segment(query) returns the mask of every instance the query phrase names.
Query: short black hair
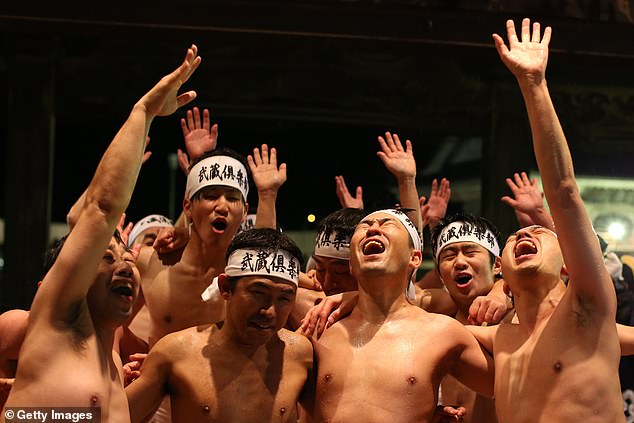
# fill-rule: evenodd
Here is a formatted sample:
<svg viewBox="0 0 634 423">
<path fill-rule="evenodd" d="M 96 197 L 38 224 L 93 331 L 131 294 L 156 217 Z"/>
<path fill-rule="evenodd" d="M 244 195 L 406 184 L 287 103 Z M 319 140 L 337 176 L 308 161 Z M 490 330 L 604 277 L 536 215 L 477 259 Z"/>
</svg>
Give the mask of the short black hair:
<svg viewBox="0 0 634 423">
<path fill-rule="evenodd" d="M 230 157 L 237 160 L 245 167 L 247 174 L 247 179 L 251 185 L 252 181 L 250 168 L 245 157 L 234 150 L 227 147 L 222 147 L 212 150 L 208 151 L 196 159 L 191 162 L 189 170 L 191 170 L 195 165 L 201 161 L 210 157 L 221 156 L 225 156 Z M 199 200 L 202 190 L 198 190 L 192 197 L 191 200 Z M 246 197 L 244 201 L 246 204 Z"/>
<path fill-rule="evenodd" d="M 319 222 L 317 232 L 317 239 L 323 236 L 328 238 L 333 232 L 337 232 L 340 236 L 350 238 L 354 232 L 359 223 L 367 213 L 364 210 L 355 208 L 343 208 L 329 214 Z"/>
<path fill-rule="evenodd" d="M 44 253 L 43 268 L 44 266 L 43 272 L 42 279 L 49 271 L 52 267 L 56 261 L 70 233 L 70 232 L 60 238 L 53 241 Z M 131 252 L 131 250 L 128 245 L 124 241 L 118 229 L 115 229 L 113 236 L 114 236 L 118 243 L 120 243 L 124 247 L 126 251 Z"/>
<path fill-rule="evenodd" d="M 488 229 L 492 233 L 501 248 L 500 238 L 501 240 L 501 235 L 498 229 L 490 221 L 483 217 L 470 214 L 459 213 L 443 218 L 431 231 L 430 238 L 431 236 L 431 241 L 432 253 L 435 261 L 438 244 L 438 240 L 443 229 L 452 223 L 457 222 L 465 222 L 485 233 Z M 496 257 L 490 251 L 489 254 L 492 266 L 495 262 Z"/>
<path fill-rule="evenodd" d="M 234 236 L 227 250 L 226 261 L 235 250 L 244 248 L 253 249 L 263 249 L 269 251 L 285 250 L 299 261 L 299 269 L 303 268 L 304 262 L 303 256 L 300 248 L 290 237 L 283 233 L 270 228 L 254 228 L 247 231 L 240 232 Z M 235 288 L 235 283 L 239 277 L 230 277 L 229 280 L 231 287 L 232 293 Z"/>
</svg>

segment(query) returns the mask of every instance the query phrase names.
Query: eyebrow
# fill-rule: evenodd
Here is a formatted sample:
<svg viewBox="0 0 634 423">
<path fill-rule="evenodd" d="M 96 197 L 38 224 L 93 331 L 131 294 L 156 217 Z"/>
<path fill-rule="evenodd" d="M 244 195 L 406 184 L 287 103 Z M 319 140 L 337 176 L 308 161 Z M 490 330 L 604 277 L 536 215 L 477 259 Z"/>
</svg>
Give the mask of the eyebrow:
<svg viewBox="0 0 634 423">
<path fill-rule="evenodd" d="M 384 217 L 382 218 L 377 218 L 365 219 L 359 223 L 364 224 L 370 224 L 370 225 L 376 221 L 378 221 L 380 225 L 388 221 L 395 220 L 393 217 Z"/>
</svg>

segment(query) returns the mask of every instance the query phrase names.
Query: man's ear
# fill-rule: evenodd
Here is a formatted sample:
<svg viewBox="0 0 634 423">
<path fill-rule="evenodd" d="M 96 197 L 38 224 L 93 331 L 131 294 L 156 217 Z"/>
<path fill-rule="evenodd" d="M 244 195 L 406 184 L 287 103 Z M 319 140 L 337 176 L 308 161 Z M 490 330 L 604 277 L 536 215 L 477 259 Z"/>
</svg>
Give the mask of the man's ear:
<svg viewBox="0 0 634 423">
<path fill-rule="evenodd" d="M 565 281 L 567 283 L 569 278 L 569 274 L 567 268 L 565 264 L 563 264 L 562 267 L 560 275 L 561 279 Z"/>
<path fill-rule="evenodd" d="M 245 221 L 249 210 L 249 206 L 247 202 L 245 202 L 244 205 L 244 211 L 242 220 L 242 224 Z"/>
<path fill-rule="evenodd" d="M 497 256 L 494 261 L 493 266 L 493 271 L 494 275 L 498 275 L 501 274 L 502 268 L 501 261 L 501 257 Z"/>
<path fill-rule="evenodd" d="M 230 299 L 232 294 L 231 292 L 231 288 L 229 280 L 229 276 L 228 276 L 224 273 L 220 273 L 217 280 L 219 289 L 222 297 L 226 300 Z"/>
<path fill-rule="evenodd" d="M 185 197 L 183 200 L 183 211 L 185 215 L 187 218 L 188 222 L 191 222 L 191 208 L 192 204 L 191 200 L 190 200 Z"/>
<path fill-rule="evenodd" d="M 416 270 L 421 265 L 422 261 L 422 252 L 419 250 L 413 250 L 412 255 L 410 258 L 410 265 L 412 265 Z"/>
</svg>

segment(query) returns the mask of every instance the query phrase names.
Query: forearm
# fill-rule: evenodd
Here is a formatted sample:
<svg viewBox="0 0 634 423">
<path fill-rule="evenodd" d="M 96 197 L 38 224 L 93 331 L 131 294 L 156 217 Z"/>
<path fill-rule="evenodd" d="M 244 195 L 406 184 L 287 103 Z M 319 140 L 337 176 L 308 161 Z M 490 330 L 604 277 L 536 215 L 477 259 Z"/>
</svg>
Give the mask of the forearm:
<svg viewBox="0 0 634 423">
<path fill-rule="evenodd" d="M 534 142 L 534 149 L 546 197 L 552 207 L 552 200 L 557 200 L 557 194 L 567 196 L 570 192 L 561 192 L 560 188 L 564 186 L 564 182 L 574 182 L 574 172 L 571 155 L 561 126 L 551 99 L 545 79 L 538 82 L 524 80 L 519 82 L 520 87 L 526 106 Z"/>
<path fill-rule="evenodd" d="M 634 327 L 617 324 L 617 332 L 621 348 L 621 355 L 624 356 L 630 355 L 634 355 Z"/>
<path fill-rule="evenodd" d="M 268 191 L 258 191 L 258 204 L 256 214 L 255 228 L 266 228 L 277 229 L 276 206 L 277 191 L 270 190 Z"/>
<path fill-rule="evenodd" d="M 149 127 L 152 119 L 142 105 L 137 104 L 124 124 L 114 138 L 101 160 L 93 178 L 85 194 L 85 204 L 92 203 L 97 205 L 110 222 L 115 223 L 128 206 L 141 165 L 145 147 L 145 142 Z"/>
<path fill-rule="evenodd" d="M 412 220 L 415 224 L 420 234 L 422 234 L 422 218 L 420 210 L 420 203 L 416 185 L 415 176 L 398 177 L 399 201 L 402 208 L 413 209 L 416 217 Z"/>
</svg>

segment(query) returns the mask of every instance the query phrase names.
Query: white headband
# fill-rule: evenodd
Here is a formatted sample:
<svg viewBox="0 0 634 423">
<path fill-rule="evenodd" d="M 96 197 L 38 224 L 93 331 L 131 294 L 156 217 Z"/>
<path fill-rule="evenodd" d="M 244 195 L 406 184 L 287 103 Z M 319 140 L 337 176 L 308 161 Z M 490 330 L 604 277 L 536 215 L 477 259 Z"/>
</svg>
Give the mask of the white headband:
<svg viewBox="0 0 634 423">
<path fill-rule="evenodd" d="M 242 194 L 245 204 L 247 197 L 249 188 L 246 168 L 239 160 L 226 156 L 219 155 L 206 158 L 195 164 L 191 169 L 188 175 L 185 195 L 187 199 L 190 199 L 201 189 L 208 186 L 226 186 L 238 189 Z"/>
<path fill-rule="evenodd" d="M 314 255 L 324 257 L 349 260 L 350 256 L 350 237 L 341 235 L 339 232 L 332 230 L 329 236 L 324 232 L 319 233 L 315 242 L 315 246 Z"/>
<path fill-rule="evenodd" d="M 246 231 L 255 228 L 256 220 L 256 214 L 247 214 L 245 219 L 240 225 L 240 230 L 242 231 Z"/>
<path fill-rule="evenodd" d="M 261 249 L 238 249 L 230 254 L 224 273 L 231 277 L 238 276 L 238 277 L 254 275 L 260 275 L 279 278 L 289 282 L 297 286 L 299 282 L 299 278 L 300 266 L 299 261 L 288 252 L 280 249 L 276 251 Z"/>
<path fill-rule="evenodd" d="M 497 240 L 493 233 L 488 228 L 484 231 L 469 223 L 461 221 L 455 221 L 445 227 L 441 232 L 437 239 L 437 245 L 435 255 L 436 262 L 437 262 L 441 252 L 447 246 L 454 243 L 463 242 L 472 242 L 481 246 L 490 252 L 496 257 L 500 257 L 500 248 Z"/>
<path fill-rule="evenodd" d="M 166 217 L 158 214 L 153 214 L 145 217 L 138 221 L 133 227 L 129 235 L 128 240 L 128 245 L 133 245 L 135 240 L 141 233 L 147 229 L 155 227 L 173 227 L 172 221 Z"/>
<path fill-rule="evenodd" d="M 384 209 L 371 213 L 365 217 L 362 221 L 379 213 L 386 213 L 398 219 L 403 225 L 407 231 L 414 246 L 414 250 L 418 250 L 422 252 L 423 246 L 422 240 L 416 227 L 413 223 L 403 211 L 395 209 Z M 412 281 L 416 278 L 416 271 L 414 271 L 409 281 L 405 291 L 406 298 L 411 304 L 415 304 L 416 300 L 416 295 L 415 288 Z"/>
</svg>

